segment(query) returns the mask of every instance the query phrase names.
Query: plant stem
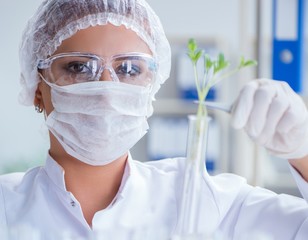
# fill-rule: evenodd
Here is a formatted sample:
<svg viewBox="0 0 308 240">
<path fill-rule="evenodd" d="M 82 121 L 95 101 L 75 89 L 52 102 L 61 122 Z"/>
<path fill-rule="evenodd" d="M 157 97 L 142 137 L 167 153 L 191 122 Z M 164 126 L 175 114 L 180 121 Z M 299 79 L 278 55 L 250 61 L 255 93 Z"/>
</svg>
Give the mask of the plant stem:
<svg viewBox="0 0 308 240">
<path fill-rule="evenodd" d="M 200 88 L 199 83 L 199 79 L 197 70 L 197 66 L 194 62 L 193 64 L 194 74 L 195 83 L 198 95 L 199 96 L 201 91 Z"/>
<path fill-rule="evenodd" d="M 231 71 L 225 73 L 218 78 L 213 77 L 213 79 L 211 81 L 211 86 L 214 86 L 215 85 L 225 78 L 229 77 L 233 75 L 239 71 L 242 68 L 238 67 L 236 68 Z"/>
</svg>

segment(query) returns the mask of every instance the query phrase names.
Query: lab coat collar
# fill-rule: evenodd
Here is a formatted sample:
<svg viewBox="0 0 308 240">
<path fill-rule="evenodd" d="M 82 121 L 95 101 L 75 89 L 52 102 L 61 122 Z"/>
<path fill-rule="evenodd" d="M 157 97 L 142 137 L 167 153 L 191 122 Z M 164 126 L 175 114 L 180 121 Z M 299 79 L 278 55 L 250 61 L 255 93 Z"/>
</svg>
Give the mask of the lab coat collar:
<svg viewBox="0 0 308 240">
<path fill-rule="evenodd" d="M 67 191 L 64 177 L 65 173 L 64 169 L 48 154 L 46 160 L 44 169 L 46 173 L 53 183 L 59 188 L 65 191 Z M 132 173 L 136 172 L 134 164 L 130 153 L 129 153 L 121 183 L 118 193 L 116 198 L 121 197 L 125 194 L 127 187 L 126 185 L 130 185 L 131 184 L 127 184 L 128 180 L 131 180 L 132 176 L 135 176 Z"/>
<path fill-rule="evenodd" d="M 46 173 L 53 183 L 59 188 L 66 191 L 65 179 L 64 176 L 65 172 L 63 168 L 48 154 L 47 157 L 45 164 L 44 169 Z"/>
<path fill-rule="evenodd" d="M 136 166 L 135 166 L 131 155 L 129 151 L 128 154 L 128 156 L 124 173 L 122 179 L 122 180 L 117 196 L 118 199 L 124 197 L 126 193 L 131 191 L 129 189 L 132 184 L 131 182 L 132 182 L 136 174 Z"/>
</svg>

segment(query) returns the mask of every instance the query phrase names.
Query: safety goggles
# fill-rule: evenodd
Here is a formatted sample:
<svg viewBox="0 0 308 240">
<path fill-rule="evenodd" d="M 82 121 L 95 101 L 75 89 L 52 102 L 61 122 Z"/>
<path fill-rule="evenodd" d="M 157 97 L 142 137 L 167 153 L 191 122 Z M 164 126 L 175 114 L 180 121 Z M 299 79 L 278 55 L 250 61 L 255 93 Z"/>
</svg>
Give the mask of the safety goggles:
<svg viewBox="0 0 308 240">
<path fill-rule="evenodd" d="M 99 81 L 104 70 L 108 70 L 112 81 L 125 83 L 134 85 L 147 86 L 153 84 L 157 68 L 157 65 L 153 57 L 147 54 L 141 53 L 134 53 L 136 52 L 115 55 L 108 58 L 98 56 L 93 54 L 76 52 L 72 52 L 68 53 L 63 53 L 55 55 L 43 60 L 39 60 L 37 67 L 40 69 L 44 70 L 45 77 L 48 82 L 61 86 L 94 81 Z"/>
</svg>

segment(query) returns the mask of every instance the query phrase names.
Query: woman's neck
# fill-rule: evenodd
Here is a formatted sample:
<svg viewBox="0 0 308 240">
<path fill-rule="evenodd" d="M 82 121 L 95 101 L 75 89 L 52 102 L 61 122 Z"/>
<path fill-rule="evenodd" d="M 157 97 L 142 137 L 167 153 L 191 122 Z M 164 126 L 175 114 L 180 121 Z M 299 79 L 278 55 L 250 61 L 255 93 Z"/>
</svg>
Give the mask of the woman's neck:
<svg viewBox="0 0 308 240">
<path fill-rule="evenodd" d="M 65 171 L 65 182 L 67 191 L 71 192 L 79 202 L 83 211 L 83 215 L 90 226 L 91 226 L 93 217 L 96 212 L 105 208 L 112 202 L 119 190 L 124 173 L 128 155 L 127 153 L 109 164 L 102 166 L 92 166 L 84 163 L 76 159 L 62 151 L 54 151 L 51 147 L 50 154 Z"/>
</svg>

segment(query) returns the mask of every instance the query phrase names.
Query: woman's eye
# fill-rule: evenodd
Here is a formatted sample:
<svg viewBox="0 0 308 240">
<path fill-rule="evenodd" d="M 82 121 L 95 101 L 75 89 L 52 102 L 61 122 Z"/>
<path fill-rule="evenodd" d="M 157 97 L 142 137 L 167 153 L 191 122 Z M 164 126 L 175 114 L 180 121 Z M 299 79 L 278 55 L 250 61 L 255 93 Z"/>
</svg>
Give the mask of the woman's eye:
<svg viewBox="0 0 308 240">
<path fill-rule="evenodd" d="M 124 62 L 119 66 L 114 70 L 116 70 L 116 74 L 126 75 L 131 76 L 137 76 L 141 74 L 141 68 L 139 66 L 132 63 L 128 61 L 126 62 Z"/>
<path fill-rule="evenodd" d="M 68 64 L 66 68 L 67 68 L 68 71 L 72 73 L 77 74 L 92 73 L 91 67 L 86 63 L 82 62 L 72 62 Z"/>
</svg>

